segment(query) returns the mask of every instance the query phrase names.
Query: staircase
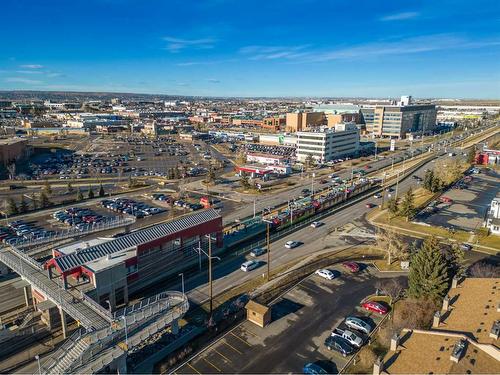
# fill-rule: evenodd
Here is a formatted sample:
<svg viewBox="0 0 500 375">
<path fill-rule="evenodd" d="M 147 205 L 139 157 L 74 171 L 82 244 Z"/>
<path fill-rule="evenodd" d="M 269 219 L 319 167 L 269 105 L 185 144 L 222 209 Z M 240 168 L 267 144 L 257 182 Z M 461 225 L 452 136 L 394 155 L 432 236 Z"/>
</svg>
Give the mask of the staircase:
<svg viewBox="0 0 500 375">
<path fill-rule="evenodd" d="M 65 352 L 65 354 L 61 357 L 59 359 L 55 366 L 50 369 L 50 374 L 66 374 L 70 368 L 74 365 L 76 361 L 85 351 L 90 345 L 89 342 L 90 340 L 81 339 L 76 342 L 76 344 L 71 347 L 69 351 Z"/>
</svg>

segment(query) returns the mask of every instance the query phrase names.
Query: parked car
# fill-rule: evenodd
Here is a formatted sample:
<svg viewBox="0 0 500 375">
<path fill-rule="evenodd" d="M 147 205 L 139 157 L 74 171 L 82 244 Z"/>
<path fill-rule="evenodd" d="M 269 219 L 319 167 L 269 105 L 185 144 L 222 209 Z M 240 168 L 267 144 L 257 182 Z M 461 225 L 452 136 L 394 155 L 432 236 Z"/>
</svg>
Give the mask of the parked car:
<svg viewBox="0 0 500 375">
<path fill-rule="evenodd" d="M 369 208 L 373 208 L 375 205 L 372 203 L 366 203 L 365 207 L 371 209 Z"/>
<path fill-rule="evenodd" d="M 345 321 L 345 325 L 350 328 L 366 334 L 368 334 L 373 330 L 372 326 L 363 320 L 357 317 L 347 317 Z"/>
<path fill-rule="evenodd" d="M 359 264 L 355 262 L 350 261 L 348 262 L 341 263 L 343 264 L 341 265 L 352 273 L 356 273 L 359 272 L 360 268 Z"/>
<path fill-rule="evenodd" d="M 254 260 L 244 262 L 241 266 L 240 269 L 245 272 L 248 272 L 258 267 L 259 263 L 258 262 Z"/>
<path fill-rule="evenodd" d="M 328 280 L 332 280 L 335 278 L 335 274 L 331 271 L 327 269 L 319 269 L 314 273 L 317 275 Z"/>
<path fill-rule="evenodd" d="M 460 249 L 464 251 L 468 251 L 472 250 L 472 245 L 465 243 L 463 243 L 460 245 Z"/>
<path fill-rule="evenodd" d="M 303 370 L 303 374 L 316 375 L 328 374 L 328 372 L 320 366 L 314 363 L 308 363 L 304 365 Z"/>
<path fill-rule="evenodd" d="M 334 350 L 338 352 L 343 356 L 345 357 L 348 355 L 352 354 L 354 351 L 353 347 L 344 339 L 338 336 L 330 336 L 326 338 L 325 342 L 325 346 L 330 350 Z"/>
<path fill-rule="evenodd" d="M 285 244 L 285 248 L 290 249 L 298 247 L 300 244 L 300 242 L 296 241 L 287 241 Z"/>
<path fill-rule="evenodd" d="M 373 301 L 366 301 L 361 305 L 365 310 L 374 312 L 378 313 L 382 315 L 386 314 L 388 312 L 388 308 L 381 304 L 377 302 Z"/>
<path fill-rule="evenodd" d="M 319 221 L 315 221 L 313 222 L 312 222 L 310 226 L 313 228 L 317 228 L 323 225 L 324 225 L 324 223 Z"/>
<path fill-rule="evenodd" d="M 359 348 L 363 345 L 364 341 L 362 337 L 361 337 L 355 333 L 349 330 L 343 330 L 339 328 L 336 328 L 332 331 L 331 336 L 339 336 L 346 340 L 349 344 L 357 348 Z"/>
<path fill-rule="evenodd" d="M 379 193 L 378 193 L 374 195 L 374 198 L 378 199 L 382 198 L 382 195 Z"/>
<path fill-rule="evenodd" d="M 265 253 L 266 253 L 266 249 L 258 247 L 259 248 L 255 248 L 250 252 L 250 256 L 255 257 L 257 257 Z"/>
</svg>

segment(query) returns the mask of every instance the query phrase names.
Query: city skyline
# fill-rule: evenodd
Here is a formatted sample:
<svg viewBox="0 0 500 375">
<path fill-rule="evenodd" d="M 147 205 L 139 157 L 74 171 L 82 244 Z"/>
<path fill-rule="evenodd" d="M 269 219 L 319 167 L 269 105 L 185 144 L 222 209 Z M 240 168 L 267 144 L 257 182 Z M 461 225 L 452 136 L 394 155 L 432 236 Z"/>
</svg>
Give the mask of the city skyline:
<svg viewBox="0 0 500 375">
<path fill-rule="evenodd" d="M 0 29 L 9 39 L 0 53 L 0 90 L 101 91 L 172 95 L 262 97 L 396 97 L 409 92 L 417 97 L 468 98 L 498 98 L 500 93 L 500 71 L 497 57 L 500 45 L 500 37 L 497 31 L 500 20 L 499 6 L 489 1 L 475 2 L 473 9 L 467 1 L 405 3 L 375 4 L 365 1 L 353 5 L 337 1 L 326 4 L 315 0 L 292 0 L 285 5 L 278 1 L 255 2 L 250 5 L 231 0 L 148 2 L 147 6 L 136 0 L 99 0 L 70 2 L 52 1 L 39 4 L 33 1 L 8 1 L 3 4 L 4 13 L 23 17 L 6 17 Z"/>
</svg>

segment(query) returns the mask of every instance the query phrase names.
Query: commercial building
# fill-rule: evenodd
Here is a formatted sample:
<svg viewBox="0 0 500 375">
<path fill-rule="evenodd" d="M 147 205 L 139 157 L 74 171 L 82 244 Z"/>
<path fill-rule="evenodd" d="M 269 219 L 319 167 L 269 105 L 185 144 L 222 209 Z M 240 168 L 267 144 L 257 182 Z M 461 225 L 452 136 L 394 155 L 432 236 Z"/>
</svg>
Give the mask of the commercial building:
<svg viewBox="0 0 500 375">
<path fill-rule="evenodd" d="M 87 295 L 106 308 L 110 305 L 112 309 L 123 303 L 127 303 L 129 294 L 142 289 L 160 280 L 177 273 L 191 264 L 197 263 L 199 257 L 205 257 L 196 250 L 200 246 L 206 250 L 208 243 L 207 234 L 214 240 L 214 251 L 222 246 L 223 233 L 222 218 L 214 209 L 208 209 L 165 223 L 156 225 L 112 239 L 98 239 L 93 242 L 81 243 L 54 249 L 52 258 L 45 265 L 51 278 L 55 273 L 61 275 L 65 287 L 76 286 L 85 290 Z"/>
<path fill-rule="evenodd" d="M 0 163 L 4 165 L 10 164 L 26 156 L 27 156 L 28 150 L 27 144 L 28 144 L 27 140 L 25 139 L 14 137 L 15 138 L 0 139 Z"/>
<path fill-rule="evenodd" d="M 292 132 L 303 131 L 307 130 L 311 128 L 317 127 L 325 124 L 325 114 L 322 112 L 299 112 L 295 113 L 287 113 L 286 118 L 286 132 Z"/>
<path fill-rule="evenodd" d="M 486 218 L 485 226 L 489 229 L 491 233 L 496 235 L 500 235 L 500 197 L 497 197 L 493 199 L 490 205 Z"/>
<path fill-rule="evenodd" d="M 444 299 L 441 309 L 435 313 L 432 330 L 405 329 L 391 339 L 390 350 L 382 361 L 377 360 L 372 374 L 495 374 L 500 373 L 500 351 L 498 347 L 498 340 L 500 332 L 500 309 L 498 305 L 500 289 L 500 281 L 496 278 L 467 278 L 463 280 L 455 278 L 447 295 Z"/>
<path fill-rule="evenodd" d="M 247 152 L 246 157 L 247 162 L 251 163 L 255 163 L 267 165 L 290 165 L 290 157 L 286 156 L 282 156 L 269 154 Z"/>
<path fill-rule="evenodd" d="M 268 118 L 264 118 L 261 125 L 263 128 L 271 130 L 275 132 L 279 131 L 282 127 L 284 128 L 286 123 L 286 119 L 282 117 L 266 117 Z"/>
<path fill-rule="evenodd" d="M 359 147 L 360 135 L 359 130 L 355 124 L 350 123 L 346 124 L 337 124 L 334 129 L 327 129 L 323 131 L 309 132 L 297 132 L 297 149 L 296 154 L 299 161 L 304 162 L 310 155 L 315 159 L 321 162 L 327 162 L 340 157 L 357 154 Z"/>
</svg>

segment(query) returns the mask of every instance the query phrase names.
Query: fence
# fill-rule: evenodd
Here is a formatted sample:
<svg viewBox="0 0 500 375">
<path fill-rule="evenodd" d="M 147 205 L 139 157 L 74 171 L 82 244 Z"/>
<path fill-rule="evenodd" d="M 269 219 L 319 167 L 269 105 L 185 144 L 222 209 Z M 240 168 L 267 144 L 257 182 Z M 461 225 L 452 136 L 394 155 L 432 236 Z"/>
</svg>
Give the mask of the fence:
<svg viewBox="0 0 500 375">
<path fill-rule="evenodd" d="M 110 311 L 102 306 L 82 291 L 81 290 L 81 295 L 83 299 L 87 304 L 90 308 L 110 322 L 111 322 L 112 318 Z"/>
<path fill-rule="evenodd" d="M 24 247 L 28 247 L 52 242 L 68 238 L 79 236 L 83 236 L 100 231 L 103 231 L 133 224 L 137 220 L 133 217 L 127 217 L 117 216 L 90 226 L 84 229 L 80 229 L 75 227 L 71 227 L 65 230 L 56 232 L 46 237 L 30 239 L 20 239 L 9 242 L 10 246 L 15 246 L 19 248 Z"/>
</svg>

